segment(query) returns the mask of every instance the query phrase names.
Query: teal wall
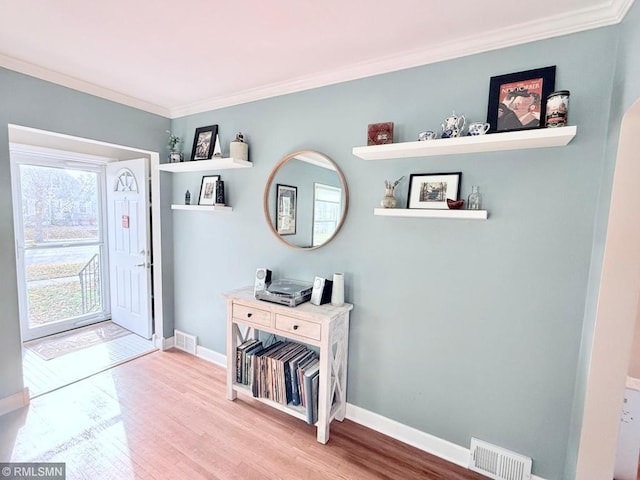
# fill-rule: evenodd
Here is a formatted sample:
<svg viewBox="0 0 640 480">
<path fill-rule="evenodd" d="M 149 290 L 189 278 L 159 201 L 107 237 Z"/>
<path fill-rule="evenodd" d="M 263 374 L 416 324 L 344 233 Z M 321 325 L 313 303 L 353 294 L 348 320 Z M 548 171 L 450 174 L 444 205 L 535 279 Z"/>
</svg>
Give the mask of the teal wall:
<svg viewBox="0 0 640 480">
<path fill-rule="evenodd" d="M 237 131 L 245 133 L 254 168 L 221 172 L 232 213 L 217 214 L 181 211 L 172 213 L 163 225 L 163 250 L 174 263 L 165 267 L 166 328 L 175 327 L 198 336 L 201 346 L 225 353 L 225 290 L 251 284 L 256 267 L 270 267 L 277 277 L 308 279 L 345 271 L 347 301 L 355 303 L 350 333 L 348 402 L 467 448 L 472 435 L 532 457 L 535 474 L 547 479 L 570 478 L 575 466 L 593 317 L 619 123 L 625 110 L 640 96 L 640 62 L 633 54 L 640 41 L 640 10 L 635 5 L 621 25 L 600 29 L 185 117 L 173 121 L 0 68 L 0 200 L 11 205 L 7 124 L 11 123 L 162 152 L 169 126 L 189 144 L 197 127 L 219 123 L 224 154 Z M 365 145 L 367 123 L 394 121 L 396 142 L 414 140 L 420 130 L 435 129 L 454 110 L 472 122 L 485 119 L 490 76 L 557 64 L 556 88 L 571 90 L 570 122 L 578 126 L 578 134 L 569 147 L 367 162 L 350 154 L 353 146 Z M 262 198 L 265 182 L 273 166 L 287 154 L 304 148 L 324 152 L 343 169 L 350 191 L 350 209 L 343 229 L 329 245 L 307 253 L 289 249 L 273 237 L 264 220 Z M 462 171 L 462 197 L 469 195 L 471 185 L 480 184 L 490 216 L 487 222 L 375 217 L 372 212 L 384 194 L 384 182 L 411 173 Z M 0 338 L 0 399 L 22 389 L 16 285 L 9 280 L 0 293 L 3 334 Z M 0 211 L 0 270 L 8 279 L 16 277 L 11 208 Z M 164 202 L 183 203 L 185 189 L 198 192 L 202 174 L 162 174 Z M 407 188 L 406 179 L 396 190 L 403 205 Z"/>
<path fill-rule="evenodd" d="M 166 130 L 171 126 L 168 119 L 46 82 L 8 70 L 0 68 L 0 203 L 5 207 L 0 210 L 0 272 L 5 280 L 0 291 L 0 323 L 2 330 L 0 337 L 0 399 L 21 391 L 23 387 L 21 364 L 21 346 L 19 325 L 12 209 L 8 136 L 7 124 L 14 124 L 153 151 L 165 152 L 166 140 Z"/>
<path fill-rule="evenodd" d="M 567 36 L 181 118 L 172 122 L 173 132 L 190 139 L 197 127 L 218 123 L 224 152 L 237 131 L 244 132 L 254 169 L 223 172 L 233 214 L 174 213 L 176 327 L 198 336 L 201 345 L 224 354 L 225 314 L 223 291 L 251 283 L 256 266 L 269 267 L 279 276 L 306 279 L 345 271 L 347 300 L 355 304 L 350 333 L 348 402 L 467 448 L 472 435 L 533 457 L 535 474 L 548 479 L 562 478 L 567 454 L 599 193 L 605 169 L 609 111 L 616 63 L 617 27 L 610 27 Z M 351 147 L 366 144 L 367 123 L 394 121 L 396 142 L 415 140 L 420 130 L 438 129 L 442 119 L 454 110 L 471 121 L 485 120 L 490 76 L 557 64 L 556 89 L 571 89 L 570 123 L 578 125 L 578 135 L 568 147 L 370 162 L 352 156 Z M 343 169 L 350 189 L 350 209 L 344 228 L 330 244 L 313 252 L 296 252 L 281 245 L 268 229 L 262 214 L 262 189 L 272 167 L 286 155 L 301 148 L 323 151 Z M 384 182 L 410 173 L 462 171 L 462 196 L 466 198 L 472 185 L 480 184 L 490 216 L 487 222 L 375 217 L 373 212 L 384 193 Z M 178 196 L 199 184 L 201 174 L 176 175 L 173 186 Z M 406 179 L 397 189 L 403 203 L 407 187 Z"/>
</svg>

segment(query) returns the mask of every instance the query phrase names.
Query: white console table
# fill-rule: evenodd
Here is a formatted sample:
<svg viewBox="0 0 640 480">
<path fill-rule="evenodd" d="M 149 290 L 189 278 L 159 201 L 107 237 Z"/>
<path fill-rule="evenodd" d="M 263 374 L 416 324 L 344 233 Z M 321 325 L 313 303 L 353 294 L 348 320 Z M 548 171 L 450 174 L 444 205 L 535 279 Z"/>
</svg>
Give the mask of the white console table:
<svg viewBox="0 0 640 480">
<path fill-rule="evenodd" d="M 348 347 L 349 313 L 354 306 L 348 303 L 338 307 L 328 304 L 316 306 L 308 302 L 293 308 L 254 299 L 253 286 L 224 293 L 227 303 L 227 398 L 234 401 L 239 393 L 253 397 L 250 387 L 236 383 L 236 347 L 250 338 L 257 338 L 259 332 L 265 332 L 318 347 L 320 360 L 318 398 L 317 440 L 323 444 L 328 442 L 330 423 L 333 419 L 343 421 L 346 411 L 346 394 Z M 306 421 L 306 414 L 303 408 L 290 405 L 285 405 L 263 398 L 254 399 Z"/>
</svg>

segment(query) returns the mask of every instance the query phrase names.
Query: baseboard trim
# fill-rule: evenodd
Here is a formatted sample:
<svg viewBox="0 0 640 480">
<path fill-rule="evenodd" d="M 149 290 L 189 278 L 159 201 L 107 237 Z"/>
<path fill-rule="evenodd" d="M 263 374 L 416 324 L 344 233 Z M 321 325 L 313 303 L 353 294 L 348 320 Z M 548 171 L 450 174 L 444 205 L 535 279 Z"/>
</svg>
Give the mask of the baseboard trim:
<svg viewBox="0 0 640 480">
<path fill-rule="evenodd" d="M 226 355 L 221 354 L 213 350 L 198 345 L 196 348 L 196 356 L 204 360 L 209 362 L 220 366 L 226 369 Z"/>
<path fill-rule="evenodd" d="M 25 387 L 22 391 L 7 397 L 0 399 L 0 416 L 23 407 L 29 405 L 30 399 L 30 395 L 28 387 Z"/>
<path fill-rule="evenodd" d="M 168 349 L 174 348 L 175 344 L 175 340 L 173 336 L 172 337 L 159 339 L 158 340 L 157 344 L 156 342 L 156 347 L 163 351 L 170 350 Z"/>
<path fill-rule="evenodd" d="M 470 450 L 400 423 L 352 404 L 347 403 L 346 416 L 348 419 L 429 453 L 468 469 Z"/>
</svg>

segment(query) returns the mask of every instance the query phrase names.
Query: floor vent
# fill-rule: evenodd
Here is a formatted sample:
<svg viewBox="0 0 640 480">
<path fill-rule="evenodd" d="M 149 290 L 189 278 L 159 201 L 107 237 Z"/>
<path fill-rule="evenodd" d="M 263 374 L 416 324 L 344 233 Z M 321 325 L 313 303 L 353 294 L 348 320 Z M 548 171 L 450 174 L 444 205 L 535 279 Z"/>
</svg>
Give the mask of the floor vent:
<svg viewBox="0 0 640 480">
<path fill-rule="evenodd" d="M 470 460 L 469 469 L 480 473 L 497 480 L 531 480 L 532 459 L 482 441 L 472 437 L 470 449 Z"/>
<path fill-rule="evenodd" d="M 187 334 L 178 330 L 174 330 L 174 336 L 175 348 L 182 350 L 196 356 L 197 337 L 192 335 Z"/>
</svg>

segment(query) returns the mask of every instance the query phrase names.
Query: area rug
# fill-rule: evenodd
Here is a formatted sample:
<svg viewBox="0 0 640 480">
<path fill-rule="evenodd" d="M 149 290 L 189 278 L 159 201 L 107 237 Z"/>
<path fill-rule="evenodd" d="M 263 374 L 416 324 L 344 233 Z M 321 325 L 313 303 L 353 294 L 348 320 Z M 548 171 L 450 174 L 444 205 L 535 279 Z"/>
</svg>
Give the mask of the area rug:
<svg viewBox="0 0 640 480">
<path fill-rule="evenodd" d="M 131 334 L 131 332 L 109 321 L 97 324 L 54 335 L 24 343 L 24 347 L 32 351 L 45 360 L 50 360 L 80 349 L 106 342 Z"/>
</svg>

